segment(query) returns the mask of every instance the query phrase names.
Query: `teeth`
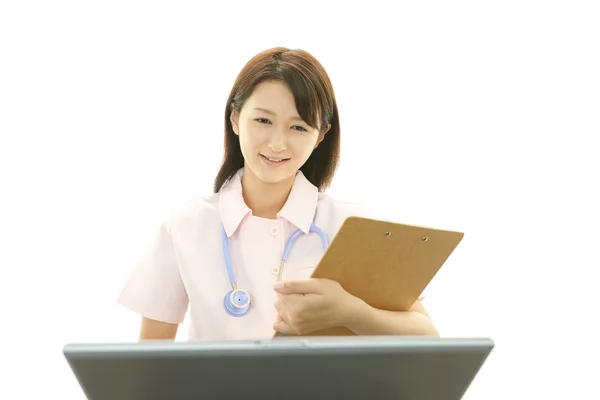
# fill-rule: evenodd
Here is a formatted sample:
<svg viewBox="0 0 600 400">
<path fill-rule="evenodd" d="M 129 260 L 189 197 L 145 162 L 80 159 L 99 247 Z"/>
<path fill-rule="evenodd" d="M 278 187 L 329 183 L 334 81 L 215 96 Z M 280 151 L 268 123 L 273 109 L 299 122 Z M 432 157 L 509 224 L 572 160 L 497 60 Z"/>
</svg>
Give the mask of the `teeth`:
<svg viewBox="0 0 600 400">
<path fill-rule="evenodd" d="M 275 159 L 267 157 L 268 160 L 275 162 L 279 162 L 283 160 L 284 159 Z"/>
</svg>

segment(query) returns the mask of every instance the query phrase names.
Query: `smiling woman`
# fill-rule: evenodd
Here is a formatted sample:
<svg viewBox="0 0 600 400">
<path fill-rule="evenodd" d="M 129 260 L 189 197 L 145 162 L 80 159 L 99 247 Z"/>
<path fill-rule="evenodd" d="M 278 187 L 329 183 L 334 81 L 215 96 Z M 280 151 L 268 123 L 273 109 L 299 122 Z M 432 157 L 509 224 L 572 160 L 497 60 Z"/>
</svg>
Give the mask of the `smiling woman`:
<svg viewBox="0 0 600 400">
<path fill-rule="evenodd" d="M 347 292 L 334 281 L 308 278 L 347 217 L 367 215 L 362 206 L 336 200 L 323 193 L 332 181 L 339 160 L 340 122 L 333 87 L 323 67 L 313 56 L 302 50 L 275 48 L 259 53 L 247 63 L 235 81 L 225 108 L 225 146 L 223 162 L 214 183 L 214 194 L 188 201 L 165 220 L 148 252 L 144 255 L 128 281 L 119 299 L 120 303 L 143 316 L 140 339 L 175 338 L 178 327 L 190 307 L 190 339 L 269 339 L 275 331 L 287 334 L 301 334 L 342 325 L 357 334 L 387 334 L 438 335 L 421 302 L 417 301 L 410 311 L 401 313 L 376 310 Z"/>
<path fill-rule="evenodd" d="M 275 218 L 285 201 L 284 193 L 277 193 L 285 188 L 290 188 L 297 172 L 307 161 L 323 140 L 331 127 L 329 123 L 322 129 L 319 122 L 316 127 L 312 127 L 297 115 L 294 97 L 285 83 L 274 81 L 265 81 L 257 85 L 240 112 L 236 112 L 234 104 L 230 117 L 232 130 L 239 138 L 240 150 L 244 161 L 245 177 L 242 183 L 246 186 L 245 197 L 249 204 L 259 205 L 253 197 L 258 196 L 262 198 L 267 193 L 280 200 L 280 204 L 267 204 L 270 211 L 266 210 L 257 212 L 268 218 Z M 258 192 L 249 192 L 253 186 Z M 316 171 L 311 173 L 316 178 Z M 255 182 L 248 186 L 251 181 Z"/>
<path fill-rule="evenodd" d="M 323 66 L 310 54 L 301 50 L 289 50 L 285 48 L 275 48 L 260 53 L 251 59 L 241 71 L 229 96 L 225 112 L 225 153 L 222 167 L 215 180 L 214 189 L 217 193 L 224 183 L 246 164 L 250 164 L 245 152 L 250 150 L 243 145 L 250 145 L 243 136 L 238 139 L 241 127 L 251 129 L 253 133 L 261 131 L 263 140 L 267 134 L 286 133 L 292 129 L 295 133 L 303 133 L 293 144 L 295 150 L 299 152 L 296 156 L 294 166 L 288 165 L 286 171 L 277 172 L 288 179 L 298 170 L 302 171 L 307 179 L 320 190 L 326 189 L 330 184 L 339 160 L 340 127 L 336 100 L 332 84 Z M 288 144 L 276 135 L 273 139 L 273 148 L 264 150 L 276 159 L 286 155 L 276 154 L 286 151 L 279 148 Z M 258 125 L 267 125 L 262 129 L 258 130 Z M 250 121 L 254 121 L 257 129 L 252 126 Z M 242 135 L 247 131 L 241 129 Z M 269 154 L 262 154 L 268 158 Z"/>
</svg>

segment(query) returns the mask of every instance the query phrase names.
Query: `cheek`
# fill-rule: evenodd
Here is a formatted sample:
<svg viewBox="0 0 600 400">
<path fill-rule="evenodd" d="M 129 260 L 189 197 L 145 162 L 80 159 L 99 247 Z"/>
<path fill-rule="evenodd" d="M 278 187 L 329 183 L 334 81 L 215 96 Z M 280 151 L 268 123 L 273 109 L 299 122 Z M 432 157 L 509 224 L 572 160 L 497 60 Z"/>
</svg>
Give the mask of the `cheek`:
<svg viewBox="0 0 600 400">
<path fill-rule="evenodd" d="M 239 137 L 240 143 L 242 150 L 247 149 L 254 149 L 260 146 L 264 139 L 264 133 L 259 129 L 257 129 L 250 124 L 245 124 L 240 126 L 240 133 Z"/>
<path fill-rule="evenodd" d="M 297 156 L 301 156 L 307 158 L 308 158 L 314 149 L 317 142 L 318 136 L 316 135 L 308 135 L 304 136 L 298 135 L 289 140 L 294 150 L 294 154 Z"/>
</svg>

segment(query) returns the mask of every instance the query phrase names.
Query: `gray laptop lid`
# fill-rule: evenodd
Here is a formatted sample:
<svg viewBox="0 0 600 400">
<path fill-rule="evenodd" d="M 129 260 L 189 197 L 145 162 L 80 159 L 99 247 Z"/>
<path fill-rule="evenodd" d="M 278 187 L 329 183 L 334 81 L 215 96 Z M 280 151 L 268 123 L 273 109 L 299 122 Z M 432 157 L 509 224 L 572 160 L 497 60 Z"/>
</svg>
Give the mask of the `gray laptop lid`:
<svg viewBox="0 0 600 400">
<path fill-rule="evenodd" d="M 359 336 L 336 338 L 283 338 L 261 341 L 196 341 L 188 342 L 154 341 L 125 344 L 69 344 L 62 350 L 87 397 L 92 400 L 217 399 L 312 399 L 371 399 L 456 400 L 461 398 L 494 347 L 491 339 L 428 338 Z"/>
</svg>

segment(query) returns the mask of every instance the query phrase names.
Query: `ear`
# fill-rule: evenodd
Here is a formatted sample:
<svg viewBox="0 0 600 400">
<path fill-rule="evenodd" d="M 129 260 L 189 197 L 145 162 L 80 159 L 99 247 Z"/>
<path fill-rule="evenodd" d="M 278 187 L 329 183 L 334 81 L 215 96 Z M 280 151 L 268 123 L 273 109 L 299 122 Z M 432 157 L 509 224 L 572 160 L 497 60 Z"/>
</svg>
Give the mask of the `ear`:
<svg viewBox="0 0 600 400">
<path fill-rule="evenodd" d="M 314 148 L 317 148 L 318 146 L 322 141 L 325 137 L 326 133 L 330 130 L 331 126 L 331 124 L 328 124 L 327 128 L 323 131 L 325 132 L 320 133 L 319 137 L 316 143 Z"/>
<path fill-rule="evenodd" d="M 231 106 L 230 120 L 234 133 L 239 136 L 239 116 L 240 115 L 235 112 L 233 104 Z"/>
</svg>

